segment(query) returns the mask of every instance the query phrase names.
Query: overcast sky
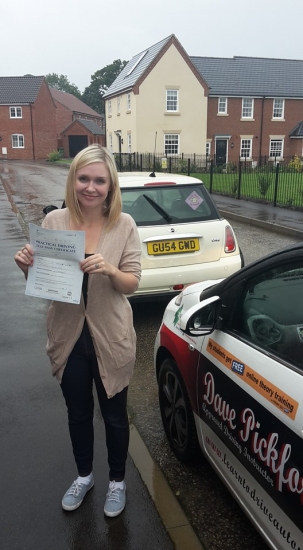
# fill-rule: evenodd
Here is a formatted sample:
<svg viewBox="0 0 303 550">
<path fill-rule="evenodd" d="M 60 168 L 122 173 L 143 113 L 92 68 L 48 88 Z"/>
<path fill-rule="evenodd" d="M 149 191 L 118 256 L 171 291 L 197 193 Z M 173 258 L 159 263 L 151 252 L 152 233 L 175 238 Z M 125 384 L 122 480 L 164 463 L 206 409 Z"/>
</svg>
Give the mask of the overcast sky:
<svg viewBox="0 0 303 550">
<path fill-rule="evenodd" d="M 90 83 L 92 74 L 117 59 L 130 60 L 133 56 L 174 33 L 189 55 L 220 57 L 246 56 L 303 59 L 302 20 L 303 0 L 255 0 L 248 2 L 236 0 L 117 0 L 106 2 L 102 0 L 20 0 L 1 0 L 1 39 L 0 76 L 44 75 L 50 73 L 63 74 L 83 92 Z"/>
</svg>

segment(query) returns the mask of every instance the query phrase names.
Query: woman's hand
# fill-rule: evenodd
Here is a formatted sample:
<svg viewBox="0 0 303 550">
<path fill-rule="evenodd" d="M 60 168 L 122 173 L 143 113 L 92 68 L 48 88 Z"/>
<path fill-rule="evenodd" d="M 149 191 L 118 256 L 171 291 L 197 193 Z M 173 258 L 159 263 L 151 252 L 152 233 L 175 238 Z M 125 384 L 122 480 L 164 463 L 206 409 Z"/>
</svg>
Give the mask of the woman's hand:
<svg viewBox="0 0 303 550">
<path fill-rule="evenodd" d="M 134 274 L 130 273 L 124 272 L 120 270 L 105 260 L 101 254 L 95 254 L 90 256 L 84 260 L 80 262 L 80 267 L 83 272 L 90 274 L 101 274 L 109 277 L 109 278 L 114 289 L 124 294 L 131 294 L 137 289 L 138 285 L 138 280 Z"/>
<path fill-rule="evenodd" d="M 109 276 L 113 275 L 115 269 L 112 265 L 105 261 L 105 260 L 101 254 L 94 254 L 80 262 L 80 267 L 83 272 L 91 274 L 92 273 L 100 273 L 104 275 Z"/>
<path fill-rule="evenodd" d="M 26 280 L 27 278 L 28 272 L 28 268 L 33 265 L 34 261 L 34 252 L 32 247 L 28 244 L 26 244 L 22 249 L 17 252 L 14 258 L 17 265 L 23 272 L 25 276 Z"/>
</svg>

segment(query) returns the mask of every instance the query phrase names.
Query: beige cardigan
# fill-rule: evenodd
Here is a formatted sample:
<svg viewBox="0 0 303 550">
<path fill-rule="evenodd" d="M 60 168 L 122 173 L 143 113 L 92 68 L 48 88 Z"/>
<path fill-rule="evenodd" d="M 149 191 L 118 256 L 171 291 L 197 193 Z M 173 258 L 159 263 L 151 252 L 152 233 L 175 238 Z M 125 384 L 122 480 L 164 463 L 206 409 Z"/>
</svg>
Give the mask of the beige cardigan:
<svg viewBox="0 0 303 550">
<path fill-rule="evenodd" d="M 94 345 L 101 377 L 109 399 L 129 384 L 134 368 L 136 348 L 136 336 L 133 324 L 132 310 L 127 297 L 114 289 L 108 277 L 98 274 L 90 274 L 88 282 L 87 306 L 85 310 L 83 296 L 79 305 L 55 301 L 51 302 L 47 317 L 47 329 L 48 337 L 46 349 L 51 362 L 52 373 L 61 382 L 63 372 L 70 354 L 81 333 L 86 318 Z M 116 223 L 109 230 L 103 229 L 96 251 L 112 264 L 121 270 L 136 275 L 139 284 L 141 274 L 141 267 L 140 262 L 141 248 L 137 228 L 134 221 L 129 215 L 122 213 Z M 69 212 L 67 208 L 53 211 L 46 216 L 42 224 L 44 228 L 65 230 L 69 229 Z"/>
</svg>

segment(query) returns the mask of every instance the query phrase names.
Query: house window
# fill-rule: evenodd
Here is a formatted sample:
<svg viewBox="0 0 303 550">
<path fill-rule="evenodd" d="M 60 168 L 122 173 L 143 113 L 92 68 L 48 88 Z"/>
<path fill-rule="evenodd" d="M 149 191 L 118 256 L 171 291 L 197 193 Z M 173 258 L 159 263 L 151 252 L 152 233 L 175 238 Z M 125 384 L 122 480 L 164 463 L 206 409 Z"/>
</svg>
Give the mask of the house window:
<svg viewBox="0 0 303 550">
<path fill-rule="evenodd" d="M 131 96 L 129 92 L 126 96 L 126 105 L 127 111 L 131 111 Z"/>
<path fill-rule="evenodd" d="M 18 134 L 13 134 L 12 137 L 12 148 L 24 148 L 24 135 Z"/>
<path fill-rule="evenodd" d="M 165 134 L 164 139 L 165 137 L 164 145 L 165 155 L 175 155 L 179 154 L 179 134 Z"/>
<path fill-rule="evenodd" d="M 109 148 L 112 153 L 113 151 L 113 141 L 112 134 L 109 134 Z"/>
<path fill-rule="evenodd" d="M 251 158 L 252 156 L 252 140 L 250 139 L 241 139 L 241 144 L 240 157 L 243 159 Z"/>
<path fill-rule="evenodd" d="M 253 99 L 251 98 L 243 98 L 242 101 L 242 118 L 248 118 L 252 119 L 253 117 Z"/>
<path fill-rule="evenodd" d="M 117 114 L 120 114 L 120 107 L 121 99 L 120 97 L 121 96 L 117 97 Z"/>
<path fill-rule="evenodd" d="M 108 105 L 108 115 L 111 116 L 112 114 L 112 104 L 111 100 L 109 100 Z"/>
<path fill-rule="evenodd" d="M 225 97 L 219 97 L 218 100 L 218 114 L 227 114 L 227 98 Z"/>
<path fill-rule="evenodd" d="M 178 111 L 178 90 L 166 90 L 166 111 L 171 111 L 175 112 Z"/>
<path fill-rule="evenodd" d="M 284 140 L 282 139 L 271 139 L 270 142 L 270 147 L 269 156 L 272 158 L 282 158 L 283 156 L 283 144 Z"/>
<path fill-rule="evenodd" d="M 22 118 L 22 108 L 20 107 L 10 107 L 10 118 Z"/>
<path fill-rule="evenodd" d="M 211 153 L 211 142 L 207 142 L 206 145 L 206 156 L 209 157 Z"/>
<path fill-rule="evenodd" d="M 273 119 L 284 119 L 284 99 L 274 99 L 273 102 Z"/>
<path fill-rule="evenodd" d="M 131 147 L 131 133 L 127 134 L 127 147 L 128 153 L 131 153 L 132 152 Z"/>
</svg>

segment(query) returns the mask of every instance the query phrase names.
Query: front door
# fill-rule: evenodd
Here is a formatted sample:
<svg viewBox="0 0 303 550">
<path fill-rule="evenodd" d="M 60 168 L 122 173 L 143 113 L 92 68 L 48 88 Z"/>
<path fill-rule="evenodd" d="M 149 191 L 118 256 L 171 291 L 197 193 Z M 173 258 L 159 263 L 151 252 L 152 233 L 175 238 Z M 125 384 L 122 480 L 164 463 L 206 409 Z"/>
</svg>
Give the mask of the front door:
<svg viewBox="0 0 303 550">
<path fill-rule="evenodd" d="M 221 165 L 226 164 L 227 146 L 227 139 L 217 139 L 216 142 L 216 165 Z"/>
</svg>

